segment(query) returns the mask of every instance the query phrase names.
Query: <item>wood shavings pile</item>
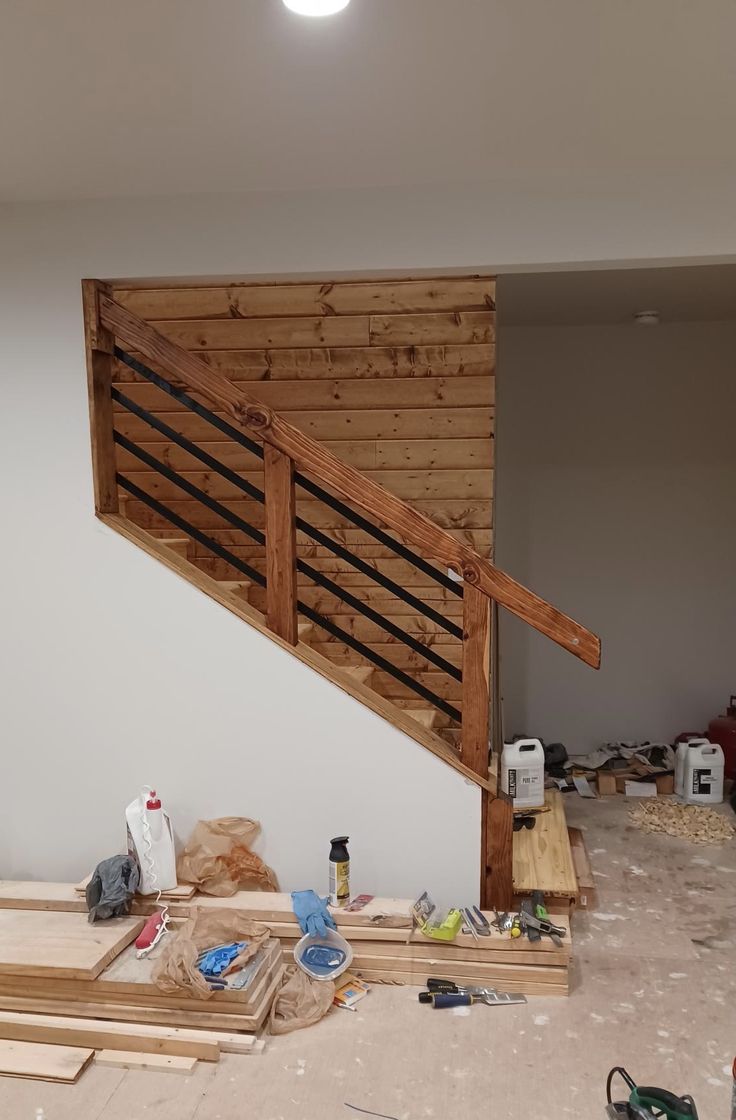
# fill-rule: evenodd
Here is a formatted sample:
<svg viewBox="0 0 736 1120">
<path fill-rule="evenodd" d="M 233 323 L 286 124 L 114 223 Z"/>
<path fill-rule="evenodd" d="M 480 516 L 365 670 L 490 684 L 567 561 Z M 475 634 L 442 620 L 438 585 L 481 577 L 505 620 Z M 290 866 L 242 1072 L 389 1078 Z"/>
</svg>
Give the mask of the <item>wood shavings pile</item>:
<svg viewBox="0 0 736 1120">
<path fill-rule="evenodd" d="M 695 843 L 712 844 L 720 844 L 733 839 L 735 830 L 727 819 L 711 808 L 704 806 L 683 804 L 672 800 L 651 800 L 642 801 L 630 810 L 630 821 L 635 827 L 650 833 L 661 833 L 685 839 Z"/>
</svg>

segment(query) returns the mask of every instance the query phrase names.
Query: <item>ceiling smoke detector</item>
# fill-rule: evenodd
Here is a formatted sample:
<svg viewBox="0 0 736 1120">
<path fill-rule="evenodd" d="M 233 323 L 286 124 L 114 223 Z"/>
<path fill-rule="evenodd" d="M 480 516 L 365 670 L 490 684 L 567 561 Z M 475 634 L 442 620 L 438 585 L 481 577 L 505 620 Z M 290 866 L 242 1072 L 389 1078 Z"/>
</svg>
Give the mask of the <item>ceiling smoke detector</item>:
<svg viewBox="0 0 736 1120">
<path fill-rule="evenodd" d="M 282 0 L 286 7 L 297 14 L 308 16 L 317 17 L 332 15 L 344 10 L 351 0 Z"/>
<path fill-rule="evenodd" d="M 636 324 L 645 327 L 654 327 L 660 325 L 660 315 L 658 311 L 654 310 L 643 310 L 635 313 L 633 317 Z"/>
</svg>

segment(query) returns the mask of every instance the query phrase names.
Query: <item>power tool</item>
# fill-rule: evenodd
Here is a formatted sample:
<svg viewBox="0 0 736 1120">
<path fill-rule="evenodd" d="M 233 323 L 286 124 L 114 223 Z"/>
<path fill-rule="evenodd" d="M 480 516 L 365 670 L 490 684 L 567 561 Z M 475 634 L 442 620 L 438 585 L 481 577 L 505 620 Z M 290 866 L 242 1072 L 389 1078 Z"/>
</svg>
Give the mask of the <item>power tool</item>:
<svg viewBox="0 0 736 1120">
<path fill-rule="evenodd" d="M 660 1117 L 670 1120 L 698 1120 L 698 1113 L 692 1097 L 687 1095 L 681 1097 L 661 1088 L 648 1086 L 638 1086 L 623 1067 L 614 1067 L 608 1075 L 606 1087 L 607 1103 L 606 1116 L 612 1120 L 623 1117 L 627 1120 L 655 1120 Z M 616 1074 L 620 1074 L 630 1090 L 628 1100 L 616 1102 L 612 1101 L 611 1092 L 612 1081 Z"/>
</svg>

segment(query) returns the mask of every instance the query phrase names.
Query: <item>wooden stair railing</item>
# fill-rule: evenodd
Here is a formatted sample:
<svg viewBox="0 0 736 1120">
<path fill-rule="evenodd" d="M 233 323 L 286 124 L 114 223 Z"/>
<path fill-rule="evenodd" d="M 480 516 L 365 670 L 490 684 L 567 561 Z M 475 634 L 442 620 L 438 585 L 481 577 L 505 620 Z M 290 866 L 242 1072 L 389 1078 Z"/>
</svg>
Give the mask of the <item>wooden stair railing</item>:
<svg viewBox="0 0 736 1120">
<path fill-rule="evenodd" d="M 489 784 L 490 690 L 490 643 L 492 603 L 498 603 L 596 669 L 600 663 L 600 640 L 400 499 L 341 460 L 195 356 L 165 338 L 151 326 L 115 302 L 108 284 L 88 279 L 83 286 L 96 507 L 99 515 L 117 515 L 119 485 L 165 518 L 169 524 L 222 557 L 248 579 L 265 588 L 267 627 L 291 647 L 299 643 L 299 613 L 358 651 L 461 724 L 460 756 L 464 769 L 477 776 L 482 789 L 482 860 L 481 893 L 483 904 L 508 909 L 512 906 L 512 808 L 509 799 Z M 441 617 L 444 628 L 462 639 L 462 672 L 379 615 L 297 557 L 296 529 L 304 530 L 354 566 L 368 566 L 296 515 L 295 483 L 344 512 L 463 599 L 463 631 Z M 263 441 L 263 448 L 247 443 L 265 461 L 263 493 L 126 398 L 111 384 L 116 357 L 172 395 L 178 392 L 190 408 L 200 409 L 212 423 L 235 434 L 248 431 Z M 382 658 L 298 600 L 297 571 L 339 597 L 461 682 L 461 711 Z M 265 534 L 254 528 L 115 430 L 113 401 L 135 413 L 258 501 L 265 502 Z M 181 519 L 116 471 L 116 448 L 118 444 L 266 548 L 266 577 Z M 235 421 L 234 429 L 185 395 L 193 391 Z M 410 601 L 413 597 L 370 567 L 371 578 Z M 395 540 L 352 511 L 356 506 L 400 538 Z M 461 577 L 461 586 L 420 557 L 426 556 Z M 184 391 L 174 388 L 139 359 L 162 369 Z M 437 614 L 425 604 L 416 603 L 429 616 Z"/>
</svg>

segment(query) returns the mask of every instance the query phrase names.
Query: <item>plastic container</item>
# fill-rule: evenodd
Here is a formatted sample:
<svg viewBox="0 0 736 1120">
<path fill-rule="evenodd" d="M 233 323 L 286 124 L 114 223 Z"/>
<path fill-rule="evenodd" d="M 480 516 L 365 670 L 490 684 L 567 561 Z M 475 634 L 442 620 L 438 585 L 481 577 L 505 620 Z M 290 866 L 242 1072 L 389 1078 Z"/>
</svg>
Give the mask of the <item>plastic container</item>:
<svg viewBox="0 0 736 1120">
<path fill-rule="evenodd" d="M 684 784 L 685 760 L 690 746 L 695 746 L 699 744 L 708 744 L 709 740 L 702 736 L 695 734 L 686 734 L 678 738 L 675 760 L 675 773 L 674 784 L 675 794 L 679 796 L 683 796 Z"/>
<path fill-rule="evenodd" d="M 501 781 L 502 788 L 513 800 L 514 809 L 542 807 L 545 801 L 544 780 L 544 749 L 539 739 L 520 739 L 513 743 L 504 745 L 502 756 Z"/>
<path fill-rule="evenodd" d="M 176 859 L 172 826 L 169 817 L 163 810 L 155 791 L 145 787 L 141 795 L 126 808 L 128 851 L 138 862 L 141 874 L 138 892 L 144 895 L 156 894 L 160 891 L 173 890 L 177 885 Z"/>
<path fill-rule="evenodd" d="M 695 804 L 717 804 L 723 802 L 724 764 L 723 752 L 720 745 L 706 742 L 688 746 L 685 758 L 682 796 L 686 803 Z"/>
<path fill-rule="evenodd" d="M 328 929 L 325 935 L 304 935 L 294 948 L 294 959 L 299 968 L 311 977 L 318 981 L 333 980 L 347 970 L 353 960 L 353 951 L 347 940 L 334 930 Z M 309 950 L 316 948 L 338 951 L 336 955 L 341 957 L 340 961 L 332 968 L 319 968 L 313 967 L 304 959 Z"/>
<path fill-rule="evenodd" d="M 711 742 L 719 744 L 724 752 L 725 772 L 725 778 L 736 780 L 736 695 L 732 695 L 725 714 L 717 717 L 710 722 L 708 728 L 708 737 Z"/>
</svg>

